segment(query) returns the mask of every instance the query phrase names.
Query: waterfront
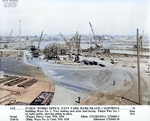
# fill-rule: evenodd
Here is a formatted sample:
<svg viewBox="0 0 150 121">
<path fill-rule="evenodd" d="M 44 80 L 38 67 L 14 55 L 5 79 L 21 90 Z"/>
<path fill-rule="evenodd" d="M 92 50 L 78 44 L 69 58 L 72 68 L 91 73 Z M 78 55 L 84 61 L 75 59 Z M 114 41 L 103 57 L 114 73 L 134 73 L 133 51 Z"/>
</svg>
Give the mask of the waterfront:
<svg viewBox="0 0 150 121">
<path fill-rule="evenodd" d="M 98 92 L 105 93 L 110 93 L 113 95 L 120 90 L 124 90 L 124 93 L 118 93 L 118 96 L 124 96 L 129 94 L 128 92 L 131 88 L 131 87 L 137 83 L 137 78 L 136 61 L 136 51 L 128 51 L 127 49 L 132 47 L 133 42 L 127 44 L 125 48 L 123 43 L 114 41 L 114 42 L 107 41 L 102 44 L 106 47 L 111 48 L 110 53 L 113 54 L 113 53 L 118 54 L 117 56 L 113 55 L 109 56 L 101 55 L 101 57 L 105 58 L 105 61 L 99 59 L 94 57 L 86 57 L 80 56 L 80 61 L 85 59 L 91 61 L 96 61 L 100 64 L 103 64 L 107 67 L 93 66 L 88 66 L 81 63 L 77 65 L 68 65 L 58 64 L 51 60 L 47 61 L 48 60 L 43 60 L 44 55 L 39 58 L 33 58 L 28 50 L 21 50 L 24 52 L 24 56 L 18 61 L 16 61 L 16 57 L 12 57 L 2 58 L 0 70 L 6 73 L 15 75 L 34 76 L 34 73 L 40 77 L 40 73 L 44 73 L 45 76 L 51 80 L 53 78 L 55 85 L 55 89 L 54 98 L 51 104 L 58 105 L 67 104 L 71 104 L 69 105 L 76 104 L 77 97 L 81 97 L 82 100 L 85 100 L 87 96 Z M 46 41 L 41 43 L 40 47 L 42 51 L 45 47 L 49 44 L 55 43 L 64 44 L 64 41 Z M 146 71 L 146 66 L 148 63 L 148 59 L 144 58 L 141 60 L 142 70 L 143 72 Z M 15 42 L 15 43 L 9 43 L 10 49 L 5 49 L 2 51 L 7 51 L 12 50 L 19 46 L 19 43 Z M 33 66 L 36 70 L 37 66 L 41 68 L 43 72 L 38 73 L 33 70 L 28 71 L 29 67 L 27 66 Z M 94 44 L 88 44 L 82 41 L 81 46 L 82 49 L 86 49 L 92 46 L 94 47 Z M 144 78 L 145 72 L 142 76 L 145 87 L 149 83 L 147 78 L 148 74 Z M 21 43 L 21 47 L 24 48 L 29 46 L 32 44 L 29 42 L 23 42 L 27 44 Z M 122 54 L 129 55 L 134 55 L 135 57 L 131 57 L 121 56 Z M 111 64 L 110 61 L 113 58 L 117 63 L 115 64 Z M 145 93 L 148 98 L 144 98 L 144 104 L 146 104 L 149 96 Z M 115 87 L 111 85 L 114 79 L 116 83 Z M 37 47 L 39 42 L 32 42 Z M 148 52 L 143 52 L 142 55 L 149 54 Z M 60 101 L 63 97 L 68 97 L 64 100 Z M 119 43 L 118 50 L 116 47 Z M 134 92 L 137 88 L 135 85 Z M 27 59 L 25 55 L 28 55 L 28 59 Z M 133 100 L 137 100 L 136 96 Z M 136 68 L 132 68 L 133 65 Z M 86 103 L 81 103 L 84 104 Z"/>
</svg>

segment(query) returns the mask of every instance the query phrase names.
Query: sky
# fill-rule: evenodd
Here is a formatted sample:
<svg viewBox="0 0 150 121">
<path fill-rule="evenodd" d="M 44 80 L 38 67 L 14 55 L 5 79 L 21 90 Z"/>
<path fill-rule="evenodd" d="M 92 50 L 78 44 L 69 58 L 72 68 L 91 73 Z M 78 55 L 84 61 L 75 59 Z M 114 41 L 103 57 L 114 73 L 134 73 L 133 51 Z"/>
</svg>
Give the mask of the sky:
<svg viewBox="0 0 150 121">
<path fill-rule="evenodd" d="M 9 36 L 12 29 L 14 36 L 19 35 L 19 20 L 21 20 L 21 31 L 22 29 L 21 35 L 24 36 L 40 35 L 43 29 L 44 34 L 53 35 L 59 34 L 60 31 L 63 35 L 70 34 L 75 34 L 77 30 L 81 34 L 92 34 L 89 24 L 90 21 L 92 25 L 95 33 L 95 34 L 102 35 L 136 35 L 136 30 L 138 27 L 140 34 L 144 30 L 145 33 L 150 33 L 149 27 L 150 17 L 150 4 L 149 0 L 18 0 L 17 7 L 4 7 L 2 0 L 0 2 L 0 36 Z"/>
</svg>

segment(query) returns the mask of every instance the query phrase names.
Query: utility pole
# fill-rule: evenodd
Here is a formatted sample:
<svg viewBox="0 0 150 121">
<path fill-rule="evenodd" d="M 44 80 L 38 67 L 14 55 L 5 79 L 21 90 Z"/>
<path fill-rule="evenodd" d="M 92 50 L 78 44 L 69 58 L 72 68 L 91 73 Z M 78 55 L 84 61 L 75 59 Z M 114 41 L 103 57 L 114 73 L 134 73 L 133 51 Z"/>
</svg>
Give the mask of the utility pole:
<svg viewBox="0 0 150 121">
<path fill-rule="evenodd" d="M 139 105 L 142 105 L 142 101 L 141 92 L 141 86 L 140 73 L 140 65 L 139 60 L 140 62 L 139 57 L 139 32 L 137 28 L 137 59 L 138 73 L 138 89 L 139 101 Z"/>
<path fill-rule="evenodd" d="M 19 56 L 21 56 L 21 19 L 19 22 L 19 35 L 20 39 L 19 52 Z"/>
</svg>

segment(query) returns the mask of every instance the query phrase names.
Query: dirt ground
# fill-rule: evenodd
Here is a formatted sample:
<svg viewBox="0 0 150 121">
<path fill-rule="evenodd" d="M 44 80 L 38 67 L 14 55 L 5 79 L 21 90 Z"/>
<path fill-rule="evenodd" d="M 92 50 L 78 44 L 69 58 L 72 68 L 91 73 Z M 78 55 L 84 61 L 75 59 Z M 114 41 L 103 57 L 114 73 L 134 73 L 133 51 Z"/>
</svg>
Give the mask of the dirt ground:
<svg viewBox="0 0 150 121">
<path fill-rule="evenodd" d="M 14 101 L 19 102 L 24 102 L 29 104 L 30 103 L 42 92 L 52 92 L 54 93 L 55 88 L 54 83 L 53 81 L 48 79 L 49 78 L 34 78 L 38 80 L 37 82 L 30 86 L 26 88 L 20 87 L 17 86 L 22 83 L 17 84 L 13 86 L 4 86 L 4 83 L 0 84 L 0 102 L 3 102 L 0 105 L 5 105 L 9 103 Z M 20 76 L 18 77 L 23 77 L 28 79 L 24 82 L 31 80 L 29 79 L 33 79 L 33 77 Z"/>
<path fill-rule="evenodd" d="M 26 88 L 20 87 L 18 87 L 18 84 L 17 84 L 13 86 L 5 86 L 4 83 L 1 83 L 0 86 L 0 102 L 2 102 L 0 105 L 5 105 L 9 103 L 14 101 L 19 102 L 25 102 L 29 104 L 30 103 L 42 92 L 53 92 L 54 94 L 55 88 L 54 83 L 52 79 L 51 80 L 46 77 L 42 71 L 40 67 L 32 66 L 24 64 L 22 60 L 16 61 L 15 58 L 2 58 L 1 61 L 1 69 L 5 71 L 11 73 L 12 71 L 14 75 L 20 77 L 27 78 L 27 80 L 25 82 L 31 79 L 37 79 L 38 81 L 32 85 Z M 11 61 L 8 61 L 9 59 Z M 19 83 L 20 84 L 23 82 Z M 6 59 L 7 61 L 5 61 Z"/>
<path fill-rule="evenodd" d="M 103 91 L 98 91 L 92 94 L 81 100 L 80 105 L 138 105 L 139 103 L 138 86 L 138 79 L 134 79 L 132 83 L 128 83 L 128 80 L 125 82 L 123 88 L 117 90 L 117 87 L 116 90 L 111 92 L 112 91 L 106 91 L 111 89 L 108 89 L 113 87 L 115 88 L 115 85 L 108 87 L 109 88 L 105 90 Z M 149 60 L 145 58 L 140 58 L 140 65 L 141 85 L 142 101 L 142 105 L 148 105 L 148 101 L 150 101 L 150 93 L 149 95 L 150 87 L 150 77 L 149 70 L 150 66 L 149 64 Z M 122 67 L 128 69 L 135 69 L 137 72 L 137 58 L 133 57 L 110 57 L 114 59 L 116 63 L 112 66 L 117 67 Z M 105 56 L 103 56 L 107 62 L 108 60 L 109 62 L 109 58 Z M 131 88 L 125 88 L 129 86 L 126 85 L 130 85 L 130 87 Z"/>
<path fill-rule="evenodd" d="M 127 78 L 127 80 L 121 79 L 123 80 L 122 82 L 116 81 L 116 85 L 111 85 L 111 84 L 106 88 L 104 90 L 98 91 L 97 89 L 97 91 L 82 99 L 81 100 L 80 105 L 138 105 L 138 90 L 137 69 L 137 61 L 136 57 L 130 57 L 107 55 L 100 55 L 100 57 L 105 59 L 104 61 L 107 68 L 105 68 L 109 70 L 109 67 L 112 67 L 111 71 L 114 71 L 115 75 L 111 76 L 117 78 L 118 78 L 118 80 L 123 77 Z M 2 59 L 0 68 L 1 70 L 6 69 L 4 70 L 10 73 L 14 72 L 14 75 L 29 76 L 28 78 L 37 78 L 39 81 L 27 89 L 19 88 L 17 86 L 9 87 L 3 87 L 3 85 L 0 85 L 4 88 L 6 88 L 5 93 L 1 88 L 0 97 L 4 97 L 6 95 L 10 94 L 10 91 L 6 90 L 7 89 L 9 89 L 20 92 L 20 94 L 14 95 L 10 98 L 13 100 L 26 102 L 30 103 L 36 96 L 38 96 L 41 91 L 48 91 L 50 88 L 52 92 L 53 90 L 54 92 L 54 84 L 52 80 L 51 81 L 49 85 L 49 81 L 45 76 L 41 69 L 34 66 L 33 67 L 25 64 L 20 61 L 16 61 L 15 58 L 6 58 L 7 60 L 6 62 L 4 57 Z M 140 58 L 141 74 L 141 79 L 142 99 L 142 103 L 143 105 L 147 105 L 150 100 L 150 93 L 149 95 L 150 89 L 150 85 L 149 64 L 149 60 L 145 58 Z M 116 68 L 120 68 L 121 71 L 123 69 L 130 70 L 131 73 L 122 73 L 127 75 L 118 75 L 119 69 L 116 74 Z M 115 63 L 111 65 L 111 59 L 113 59 Z M 56 96 L 56 100 L 60 100 L 62 97 L 61 98 Z M 57 89 L 59 90 L 65 94 L 66 92 L 61 91 L 62 87 L 61 89 Z M 73 95 L 71 91 L 69 95 Z M 58 90 L 58 95 L 60 95 L 59 91 Z M 106 76 L 108 75 L 104 72 Z M 66 100 L 66 99 L 64 101 L 68 102 Z M 75 103 L 75 99 L 73 99 L 74 101 Z M 63 104 L 63 102 L 60 103 Z M 22 71 L 17 71 L 20 70 Z M 77 94 L 76 97 L 78 96 Z M 58 102 L 54 103 L 55 104 Z M 7 103 L 3 104 L 4 105 Z"/>
</svg>

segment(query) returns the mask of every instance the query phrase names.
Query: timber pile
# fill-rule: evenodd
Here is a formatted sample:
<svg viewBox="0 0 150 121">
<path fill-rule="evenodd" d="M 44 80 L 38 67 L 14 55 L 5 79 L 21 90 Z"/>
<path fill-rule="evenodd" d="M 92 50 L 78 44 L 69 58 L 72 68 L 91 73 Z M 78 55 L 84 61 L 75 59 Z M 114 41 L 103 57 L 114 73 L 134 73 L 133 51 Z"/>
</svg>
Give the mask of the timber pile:
<svg viewBox="0 0 150 121">
<path fill-rule="evenodd" d="M 13 86 L 23 81 L 27 80 L 27 78 L 25 78 L 21 77 L 23 78 L 18 78 L 14 80 L 4 84 L 4 85 L 9 86 Z"/>
<path fill-rule="evenodd" d="M 19 85 L 17 86 L 20 87 L 26 88 L 31 86 L 39 80 L 35 79 L 30 79 L 30 80 Z"/>
<path fill-rule="evenodd" d="M 10 76 L 6 78 L 5 78 L 0 81 L 0 84 L 4 83 L 13 79 L 15 79 L 19 77 L 17 76 Z"/>
</svg>

